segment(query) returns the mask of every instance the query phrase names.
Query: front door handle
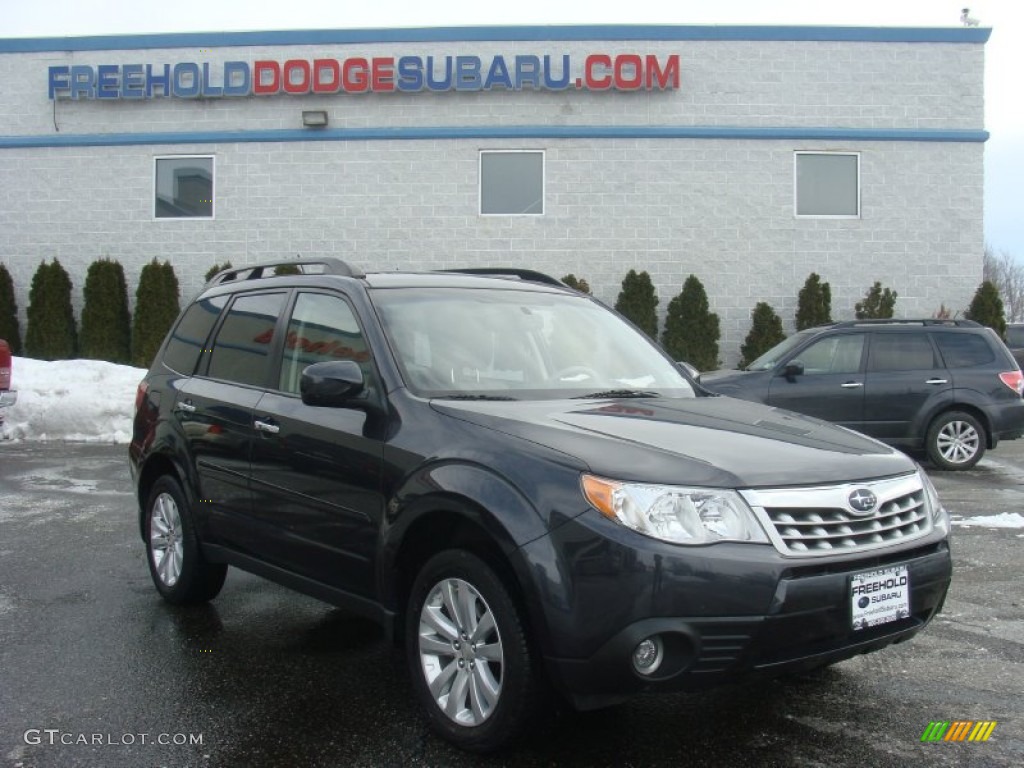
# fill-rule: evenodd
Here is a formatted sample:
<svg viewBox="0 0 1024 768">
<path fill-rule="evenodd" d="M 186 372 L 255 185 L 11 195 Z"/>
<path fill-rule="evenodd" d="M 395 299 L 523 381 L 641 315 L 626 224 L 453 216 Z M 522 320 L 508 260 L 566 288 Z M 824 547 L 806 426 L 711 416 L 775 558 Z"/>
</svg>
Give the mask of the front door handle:
<svg viewBox="0 0 1024 768">
<path fill-rule="evenodd" d="M 931 385 L 938 385 L 947 384 L 949 380 L 943 379 L 934 378 L 926 381 L 925 383 Z"/>
<path fill-rule="evenodd" d="M 259 420 L 255 420 L 254 423 L 255 429 L 258 431 L 264 432 L 275 435 L 279 433 L 280 429 L 278 425 L 272 423 Z"/>
<path fill-rule="evenodd" d="M 851 389 L 855 388 L 859 388 L 863 387 L 863 382 L 846 382 L 841 385 L 841 388 Z"/>
</svg>

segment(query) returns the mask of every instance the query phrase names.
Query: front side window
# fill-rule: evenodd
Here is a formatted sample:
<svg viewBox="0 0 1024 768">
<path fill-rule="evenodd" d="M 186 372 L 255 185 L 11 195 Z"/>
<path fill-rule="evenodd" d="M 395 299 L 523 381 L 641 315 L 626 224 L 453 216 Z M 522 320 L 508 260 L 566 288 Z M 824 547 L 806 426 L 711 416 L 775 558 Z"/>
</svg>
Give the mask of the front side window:
<svg viewBox="0 0 1024 768">
<path fill-rule="evenodd" d="M 859 176 L 860 156 L 856 153 L 831 153 L 797 152 L 795 156 L 795 213 L 797 217 L 840 218 L 858 218 L 860 214 L 860 181 Z"/>
<path fill-rule="evenodd" d="M 301 293 L 297 298 L 285 335 L 282 365 L 279 380 L 279 387 L 282 391 L 295 394 L 300 393 L 300 383 L 302 371 L 311 364 L 330 361 L 351 360 L 359 363 L 365 379 L 370 379 L 370 354 L 353 312 L 347 302 L 336 296 L 314 293 Z"/>
<path fill-rule="evenodd" d="M 155 200 L 154 214 L 156 218 L 214 218 L 214 158 L 210 156 L 171 156 L 155 158 Z"/>
<path fill-rule="evenodd" d="M 652 393 L 668 397 L 692 397 L 695 393 L 673 363 L 641 332 L 595 302 L 584 297 L 537 291 L 409 288 L 374 291 L 373 300 L 406 382 L 418 395 L 462 397 L 470 396 L 506 399 L 545 399 L 586 396 L 596 392 L 627 391 L 641 397 Z"/>
<path fill-rule="evenodd" d="M 234 301 L 217 333 L 211 353 L 208 374 L 212 378 L 260 387 L 266 386 L 269 371 L 270 353 L 277 319 L 283 308 L 285 293 L 272 293 L 241 296 Z"/>
<path fill-rule="evenodd" d="M 811 345 L 795 358 L 804 364 L 804 374 L 849 374 L 859 372 L 865 338 L 864 334 L 850 334 L 826 337 Z"/>
<path fill-rule="evenodd" d="M 542 215 L 544 211 L 544 153 L 540 151 L 481 151 L 480 156 L 480 187 L 479 202 L 481 215 Z"/>
</svg>

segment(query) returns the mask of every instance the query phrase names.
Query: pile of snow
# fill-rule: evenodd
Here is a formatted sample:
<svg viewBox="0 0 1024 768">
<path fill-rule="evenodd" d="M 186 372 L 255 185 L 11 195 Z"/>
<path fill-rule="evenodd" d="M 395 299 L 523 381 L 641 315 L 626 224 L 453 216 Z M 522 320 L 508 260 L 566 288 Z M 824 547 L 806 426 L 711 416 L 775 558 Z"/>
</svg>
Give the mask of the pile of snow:
<svg viewBox="0 0 1024 768">
<path fill-rule="evenodd" d="M 952 519 L 952 524 L 957 526 L 968 527 L 976 526 L 994 528 L 1024 528 L 1024 515 L 1017 513 L 1001 513 L 996 515 L 981 516 L 959 519 L 956 518 Z"/>
<path fill-rule="evenodd" d="M 15 357 L 12 366 L 12 388 L 18 391 L 17 404 L 7 409 L 0 431 L 0 438 L 16 440 L 55 440 L 128 443 L 131 436 L 135 397 L 138 385 L 146 373 L 144 369 L 92 360 L 46 361 Z"/>
</svg>

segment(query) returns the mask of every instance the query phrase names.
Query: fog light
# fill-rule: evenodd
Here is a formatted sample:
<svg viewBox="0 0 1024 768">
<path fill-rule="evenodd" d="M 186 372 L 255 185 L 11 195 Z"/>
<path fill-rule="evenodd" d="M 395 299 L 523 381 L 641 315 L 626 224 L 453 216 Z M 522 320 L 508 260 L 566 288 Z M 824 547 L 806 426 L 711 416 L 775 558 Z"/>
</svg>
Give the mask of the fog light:
<svg viewBox="0 0 1024 768">
<path fill-rule="evenodd" d="M 633 664 L 636 671 L 643 675 L 648 676 L 654 673 L 661 665 L 664 655 L 664 648 L 662 640 L 657 636 L 652 636 L 641 641 L 633 651 Z"/>
</svg>

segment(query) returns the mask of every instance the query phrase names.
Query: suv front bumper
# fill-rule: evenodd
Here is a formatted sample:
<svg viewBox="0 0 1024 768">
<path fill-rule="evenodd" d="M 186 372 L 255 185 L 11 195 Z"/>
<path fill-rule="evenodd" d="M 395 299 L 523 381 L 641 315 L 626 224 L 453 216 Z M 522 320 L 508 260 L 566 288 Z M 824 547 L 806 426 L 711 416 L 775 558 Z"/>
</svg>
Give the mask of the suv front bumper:
<svg viewBox="0 0 1024 768">
<path fill-rule="evenodd" d="M 591 563 L 574 574 L 575 596 L 569 600 L 577 617 L 568 623 L 564 611 L 555 620 L 557 634 L 571 624 L 576 648 L 590 650 L 583 655 L 552 653 L 545 658 L 556 685 L 581 709 L 602 706 L 638 692 L 692 690 L 812 669 L 910 639 L 941 610 L 951 579 L 952 567 L 947 539 L 929 537 L 902 551 L 881 550 L 865 556 L 809 563 L 780 558 L 768 547 L 720 544 L 689 555 L 675 547 L 670 561 L 656 543 L 649 551 L 617 552 L 619 544 L 595 545 L 605 553 L 604 563 L 614 569 L 616 563 L 627 566 L 615 577 L 616 589 L 596 589 L 589 574 L 604 570 Z M 909 617 L 865 629 L 853 630 L 850 603 L 850 581 L 855 574 L 896 565 L 906 565 L 911 585 Z M 665 660 L 655 673 L 647 677 L 636 671 L 631 660 L 638 642 L 655 635 L 663 640 Z M 570 523 L 560 532 L 572 538 L 577 524 Z M 721 557 L 708 557 L 719 546 Z"/>
</svg>

